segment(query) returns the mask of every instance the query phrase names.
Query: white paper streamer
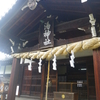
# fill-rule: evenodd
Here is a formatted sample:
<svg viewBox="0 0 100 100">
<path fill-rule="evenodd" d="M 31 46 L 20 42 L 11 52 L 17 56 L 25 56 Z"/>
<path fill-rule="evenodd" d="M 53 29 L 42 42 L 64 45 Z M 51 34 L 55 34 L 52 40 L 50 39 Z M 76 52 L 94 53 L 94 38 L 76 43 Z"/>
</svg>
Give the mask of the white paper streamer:
<svg viewBox="0 0 100 100">
<path fill-rule="evenodd" d="M 16 89 L 16 96 L 18 96 L 19 90 L 19 86 L 17 86 Z"/>
<path fill-rule="evenodd" d="M 53 70 L 57 70 L 56 66 L 57 68 L 56 59 L 56 55 L 54 55 L 54 59 L 52 60 L 53 62 Z"/>
<path fill-rule="evenodd" d="M 31 71 L 32 69 L 32 59 L 31 59 L 28 66 L 28 70 Z"/>
<path fill-rule="evenodd" d="M 38 72 L 41 73 L 41 69 L 42 63 L 42 59 L 40 57 L 39 61 L 38 65 L 39 63 Z"/>
<path fill-rule="evenodd" d="M 24 63 L 23 62 L 23 58 L 20 59 L 20 64 Z"/>
<path fill-rule="evenodd" d="M 74 62 L 75 64 L 74 59 L 75 59 L 74 52 L 72 50 L 71 53 L 70 60 L 71 58 L 70 62 L 70 66 L 74 68 L 75 67 Z"/>
</svg>

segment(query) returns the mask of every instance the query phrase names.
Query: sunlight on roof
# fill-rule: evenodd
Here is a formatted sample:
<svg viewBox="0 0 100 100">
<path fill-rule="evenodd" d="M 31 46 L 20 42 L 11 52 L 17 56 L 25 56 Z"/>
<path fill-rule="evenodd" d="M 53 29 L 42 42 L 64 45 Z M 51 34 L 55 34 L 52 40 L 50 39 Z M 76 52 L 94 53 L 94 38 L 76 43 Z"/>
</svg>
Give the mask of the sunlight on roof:
<svg viewBox="0 0 100 100">
<path fill-rule="evenodd" d="M 7 12 L 8 14 L 8 12 L 13 6 L 16 2 L 18 0 L 0 0 L 0 19 L 1 21 L 2 17 L 4 17 Z"/>
<path fill-rule="evenodd" d="M 10 55 L 0 52 L 0 60 L 7 60 L 12 58 Z"/>
</svg>

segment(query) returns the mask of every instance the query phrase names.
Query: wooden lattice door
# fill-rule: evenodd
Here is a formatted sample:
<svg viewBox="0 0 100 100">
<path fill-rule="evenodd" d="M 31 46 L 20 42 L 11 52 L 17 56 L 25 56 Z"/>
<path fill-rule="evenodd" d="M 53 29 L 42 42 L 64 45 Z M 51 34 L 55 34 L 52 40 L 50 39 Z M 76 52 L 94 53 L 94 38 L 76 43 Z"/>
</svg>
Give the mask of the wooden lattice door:
<svg viewBox="0 0 100 100">
<path fill-rule="evenodd" d="M 31 87 L 31 91 L 30 89 L 31 93 L 29 94 L 36 96 L 40 96 L 41 90 L 41 75 L 38 71 L 38 64 L 36 63 L 33 64 L 32 73 L 32 78 Z"/>
<path fill-rule="evenodd" d="M 32 71 L 29 71 L 28 69 L 28 65 L 24 65 L 24 71 L 22 84 L 22 88 L 21 95 L 25 95 L 36 96 L 40 97 L 41 89 L 41 75 L 38 71 L 38 65 L 35 61 L 32 65 Z"/>
<path fill-rule="evenodd" d="M 23 75 L 22 88 L 21 95 L 30 95 L 30 91 L 32 78 L 32 71 L 29 71 L 28 68 L 28 64 L 24 64 L 24 71 Z"/>
</svg>

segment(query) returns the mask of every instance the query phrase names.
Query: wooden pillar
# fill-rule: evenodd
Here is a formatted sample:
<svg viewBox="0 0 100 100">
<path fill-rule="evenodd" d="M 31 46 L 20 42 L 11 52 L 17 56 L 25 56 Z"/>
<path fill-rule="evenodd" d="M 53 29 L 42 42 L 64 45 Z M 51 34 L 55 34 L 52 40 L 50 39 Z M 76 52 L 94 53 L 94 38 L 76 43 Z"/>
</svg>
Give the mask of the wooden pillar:
<svg viewBox="0 0 100 100">
<path fill-rule="evenodd" d="M 45 86 L 45 63 L 42 67 L 42 72 L 41 76 L 42 74 L 41 81 L 41 100 L 43 100 L 44 93 L 45 91 L 44 92 Z"/>
<path fill-rule="evenodd" d="M 20 67 L 20 60 L 16 58 L 13 58 L 12 69 L 10 79 L 9 88 L 8 92 L 8 96 L 7 100 L 15 100 L 16 88 L 18 82 L 18 78 Z"/>
<path fill-rule="evenodd" d="M 95 81 L 96 95 L 96 100 L 100 100 L 100 47 L 99 49 L 93 50 L 93 57 L 94 67 L 94 71 Z"/>
<path fill-rule="evenodd" d="M 20 96 L 22 91 L 22 85 L 24 73 L 24 67 L 25 69 L 24 65 L 24 61 L 26 60 L 23 60 L 22 65 L 20 67 L 20 71 L 18 72 L 20 72 L 19 76 L 20 74 L 19 79 L 19 92 L 18 96 Z"/>
</svg>

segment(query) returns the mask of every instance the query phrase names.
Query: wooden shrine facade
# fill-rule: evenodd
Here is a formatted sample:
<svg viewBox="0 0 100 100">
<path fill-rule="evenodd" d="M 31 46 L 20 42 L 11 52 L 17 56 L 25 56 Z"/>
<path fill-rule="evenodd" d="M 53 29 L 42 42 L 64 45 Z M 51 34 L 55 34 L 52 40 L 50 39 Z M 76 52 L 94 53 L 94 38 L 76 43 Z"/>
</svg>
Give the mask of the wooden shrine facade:
<svg viewBox="0 0 100 100">
<path fill-rule="evenodd" d="M 94 61 L 93 60 L 92 56 L 88 56 L 90 57 L 84 57 L 76 58 L 75 62 L 79 62 L 75 64 L 76 68 L 75 69 L 71 68 L 69 64 L 69 60 L 67 59 L 58 60 L 57 63 L 57 70 L 55 71 L 53 70 L 52 61 L 51 62 L 49 81 L 48 92 L 48 99 L 53 99 L 54 97 L 54 92 L 74 92 L 78 93 L 78 96 L 80 100 L 83 99 L 93 99 L 95 100 L 96 96 L 95 91 L 95 87 L 94 74 L 93 63 L 90 63 Z M 21 80 L 20 87 L 19 95 L 20 97 L 24 96 L 30 98 L 28 97 L 35 99 L 45 99 L 47 75 L 47 62 L 44 62 L 43 66 L 42 64 L 42 71 L 40 74 L 38 71 L 38 65 L 35 61 L 32 65 L 32 71 L 29 71 L 28 68 L 28 64 L 22 64 L 21 66 L 23 69 L 23 73 L 22 71 L 23 77 L 23 78 L 19 80 Z M 82 86 L 78 87 L 77 79 L 78 80 L 83 81 Z M 87 68 L 87 71 L 82 70 L 84 71 L 78 70 L 82 68 Z M 61 73 L 64 72 L 64 74 Z M 62 70 L 64 71 L 61 71 Z M 92 96 L 94 97 L 91 97 Z"/>
<path fill-rule="evenodd" d="M 76 68 L 75 67 L 75 71 L 71 68 L 69 64 L 69 60 L 68 59 L 60 60 L 57 61 L 57 71 L 54 71 L 52 68 L 52 61 L 51 63 L 50 74 L 49 78 L 50 77 L 48 89 L 48 99 L 53 99 L 54 97 L 54 92 L 75 92 L 79 93 L 78 95 L 80 100 L 82 99 L 86 99 L 91 100 L 91 99 L 96 100 L 97 97 L 96 96 L 95 92 L 96 86 L 95 88 L 97 81 L 96 83 L 95 76 L 95 71 L 96 69 L 92 67 L 94 66 L 92 62 L 93 62 L 95 56 L 93 55 L 94 56 L 86 57 L 76 58 L 75 62 L 79 62 L 79 64 L 75 64 Z M 20 98 L 23 97 L 31 98 L 40 100 L 44 100 L 45 99 L 46 91 L 47 67 L 48 62 L 47 61 L 43 62 L 42 68 L 42 72 L 40 74 L 38 71 L 38 65 L 37 61 L 32 64 L 32 71 L 29 71 L 28 68 L 28 64 L 24 64 L 20 65 L 18 73 L 20 74 L 16 85 L 19 85 L 19 96 Z M 67 70 L 66 70 L 66 74 L 59 74 L 59 70 L 64 70 L 65 70 L 65 68 L 63 69 L 63 66 L 66 66 Z M 79 87 L 77 86 L 78 84 L 76 80 L 83 80 L 82 87 Z M 83 68 L 87 68 L 87 71 L 77 71 L 77 66 L 80 70 L 81 67 Z M 9 97 L 9 91 L 8 93 L 8 99 Z M 14 58 L 14 60 L 18 60 L 15 58 Z M 15 80 L 14 83 L 11 84 L 15 84 Z M 86 66 L 84 67 L 81 66 Z M 10 88 L 12 88 L 11 86 Z M 17 66 L 18 68 L 18 65 Z M 80 83 L 79 84 L 80 86 Z"/>
<path fill-rule="evenodd" d="M 100 100 L 100 63 L 100 35 L 100 25 L 99 27 L 100 19 L 100 15 L 99 11 L 100 7 L 100 1 L 96 0 L 89 0 L 85 3 L 79 2 L 82 0 L 40 0 L 37 5 L 37 6 L 33 11 L 27 8 L 21 12 L 23 5 L 27 3 L 26 0 L 19 0 L 16 5 L 14 9 L 8 14 L 8 18 L 6 17 L 1 20 L 0 27 L 0 51 L 6 52 L 11 54 L 11 51 L 15 52 L 11 55 L 15 58 L 13 58 L 12 70 L 11 74 L 9 87 L 8 96 L 7 100 L 15 100 L 16 86 L 19 86 L 19 92 L 18 96 L 20 97 L 25 96 L 33 98 L 31 99 L 47 100 L 46 95 L 49 99 L 53 99 L 57 92 L 61 93 L 62 92 L 77 92 L 74 96 L 78 93 L 79 100 L 83 99 L 94 100 Z M 71 51 L 75 52 L 75 69 L 71 68 L 69 61 L 70 61 Z M 57 69 L 55 72 L 52 67 L 53 60 L 54 54 L 57 58 Z M 32 67 L 30 71 L 29 71 L 28 67 L 30 63 L 25 64 L 24 60 L 28 59 L 32 61 Z M 41 73 L 38 72 L 39 60 L 42 59 Z M 21 58 L 23 59 L 22 65 L 20 62 Z M 80 54 L 76 57 L 78 51 Z M 61 98 L 65 98 L 63 94 Z M 85 68 L 85 71 L 81 70 Z M 12 46 L 13 50 L 10 49 Z M 82 97 L 83 93 L 85 95 Z M 48 95 L 47 94 L 48 91 Z"/>
<path fill-rule="evenodd" d="M 72 89 L 74 88 L 72 87 L 76 87 L 78 83 L 76 83 L 78 79 L 72 80 L 71 79 L 73 76 L 68 75 L 68 80 L 64 79 L 61 83 L 60 80 L 58 83 L 58 77 L 59 77 L 58 73 L 58 69 L 57 71 L 52 70 L 52 63 L 51 61 L 50 67 L 49 80 L 47 79 L 48 77 L 48 62 L 43 58 L 43 63 L 41 75 L 38 71 L 38 60 L 39 59 L 41 52 L 36 52 L 38 51 L 43 51 L 43 56 L 40 57 L 48 56 L 49 54 L 53 54 L 53 52 L 46 55 L 47 52 L 48 54 L 49 49 L 53 48 L 52 50 L 58 46 L 65 45 L 63 44 L 68 44 L 72 43 L 71 46 L 74 43 L 78 43 L 78 42 L 83 40 L 83 48 L 84 46 L 85 40 L 88 41 L 90 41 L 86 45 L 90 46 L 91 48 L 91 41 L 94 45 L 93 47 L 92 48 L 95 49 L 99 47 L 99 37 L 95 38 L 90 37 L 92 36 L 90 30 L 88 30 L 90 34 L 81 36 L 77 36 L 73 38 L 71 38 L 64 40 L 65 39 L 57 40 L 53 40 L 53 36 L 50 38 L 52 39 L 51 41 L 49 37 L 50 35 L 42 38 L 47 38 L 48 39 L 44 39 L 40 38 L 42 37 L 41 35 L 39 39 L 41 44 L 42 41 L 44 44 L 45 47 L 43 47 L 43 44 L 42 45 L 42 50 L 41 47 L 38 45 L 37 45 L 32 48 L 27 49 L 23 49 L 20 53 L 13 54 L 14 57 L 17 57 L 13 59 L 13 65 L 10 82 L 8 94 L 8 100 L 14 100 L 15 98 L 15 94 L 16 86 L 19 85 L 19 96 L 26 95 L 29 97 L 40 99 L 42 100 L 45 99 L 45 96 L 48 96 L 48 100 L 50 97 L 51 99 L 54 98 L 54 94 L 52 93 L 59 91 L 64 91 L 66 90 L 63 90 L 63 86 L 66 84 L 66 86 L 70 87 L 70 89 L 65 92 L 78 92 L 80 93 L 83 91 L 76 91 L 79 89 L 77 88 Z M 90 95 L 95 96 L 91 98 L 94 100 L 99 100 L 99 92 L 100 92 L 98 88 L 99 86 L 99 65 L 99 60 L 97 57 L 99 54 L 99 49 L 96 50 L 93 50 L 93 58 L 92 56 L 89 60 L 92 58 L 94 59 L 89 62 L 87 61 L 85 60 L 86 62 L 84 62 L 88 67 L 86 68 L 88 69 L 87 73 L 89 74 L 90 69 L 92 68 L 94 63 L 94 75 L 92 69 L 92 75 L 95 76 L 95 84 L 93 83 L 91 87 L 90 83 L 82 83 L 82 85 L 86 90 L 83 94 L 85 95 L 86 99 L 91 99 Z M 82 20 L 82 23 L 86 21 L 83 20 L 88 20 L 88 18 L 82 18 L 84 19 L 79 19 L 75 21 L 61 24 L 61 27 L 60 25 L 56 26 L 56 28 L 54 28 L 58 31 L 59 29 L 59 32 L 65 29 L 68 30 L 71 28 L 65 27 L 66 26 L 71 25 L 73 28 L 73 24 L 74 24 L 79 21 L 81 22 L 79 24 L 78 22 L 77 29 L 80 25 Z M 20 65 L 19 60 L 20 57 L 25 58 L 23 59 L 31 57 L 31 59 L 35 59 L 35 61 L 36 62 L 32 63 L 32 69 L 30 72 L 28 69 L 28 64 L 24 64 Z M 79 75 L 82 77 L 78 80 L 81 80 L 81 78 L 88 81 L 89 82 L 93 81 L 94 83 L 94 77 L 91 76 L 93 80 L 86 79 L 90 77 L 90 76 L 85 77 L 80 74 Z M 49 30 L 48 29 L 50 29 L 50 25 L 48 21 L 48 24 L 46 28 L 48 30 L 44 31 L 45 32 L 50 32 L 53 34 L 53 30 Z M 57 50 L 55 53 L 57 56 L 58 58 L 57 52 L 58 54 L 61 52 L 62 48 L 59 52 Z M 35 51 L 35 53 L 33 52 L 33 56 L 32 54 L 30 57 L 29 52 Z M 81 97 L 81 94 L 79 94 L 80 98 L 79 98 L 80 100 L 84 98 L 84 97 L 85 96 Z M 47 45 L 51 44 L 52 41 L 54 42 L 54 45 L 47 46 Z M 98 41 L 96 46 L 95 46 L 96 43 L 94 43 L 97 39 Z M 91 65 L 87 65 L 92 62 L 95 62 Z M 88 26 L 86 27 L 91 27 L 89 23 L 88 21 Z M 20 73 L 19 76 L 16 76 L 17 73 Z M 96 90 L 96 97 L 95 94 L 95 88 Z M 88 47 L 86 46 L 88 50 L 90 48 Z M 58 65 L 60 61 L 57 61 Z M 76 78 L 77 74 L 74 75 Z M 44 25 L 45 27 L 45 23 L 43 23 Z M 66 46 L 65 48 L 64 46 L 65 50 L 66 50 Z M 86 75 L 86 73 L 82 75 Z M 47 83 L 48 81 L 48 85 L 47 87 Z M 48 90 L 46 90 L 47 88 L 48 86 Z M 71 48 L 74 50 L 76 49 Z M 44 43 L 46 42 L 47 43 L 47 44 Z M 50 57 L 49 61 L 51 59 Z M 81 60 L 81 61 L 85 61 L 83 60 Z M 93 87 L 92 88 L 92 89 L 89 88 Z M 48 93 L 48 94 L 45 93 L 49 92 Z M 84 27 L 86 26 L 85 24 Z M 22 53 L 25 52 L 27 53 Z M 68 65 L 68 60 L 67 63 Z M 58 27 L 60 26 L 60 28 Z M 41 30 L 41 28 L 39 29 Z M 39 31 L 41 32 L 43 31 Z M 99 35 L 98 33 L 97 35 Z M 70 48 L 70 44 L 69 46 Z M 67 47 L 68 49 L 68 45 Z M 69 59 L 68 57 L 67 59 Z M 89 67 L 91 66 L 91 68 Z M 49 41 L 47 42 L 46 41 Z M 70 52 L 69 53 L 70 55 Z M 66 61 L 65 62 L 66 64 Z"/>
<path fill-rule="evenodd" d="M 23 75 L 24 73 L 21 85 L 22 89 L 21 87 L 20 95 L 26 95 L 32 97 L 32 95 L 34 99 L 35 98 L 41 99 L 45 98 L 46 87 L 47 73 L 47 68 L 44 64 L 42 67 L 42 71 L 41 74 L 39 74 L 38 69 L 38 65 L 34 63 L 33 64 L 32 71 L 28 71 L 27 63 L 25 66 L 24 64 L 24 70 Z M 53 91 L 57 91 L 57 70 L 56 72 L 52 70 L 52 67 L 51 69 L 50 76 L 50 80 L 51 78 L 53 82 L 51 87 L 49 89 L 49 95 L 48 93 L 49 98 L 53 98 Z"/>
</svg>

